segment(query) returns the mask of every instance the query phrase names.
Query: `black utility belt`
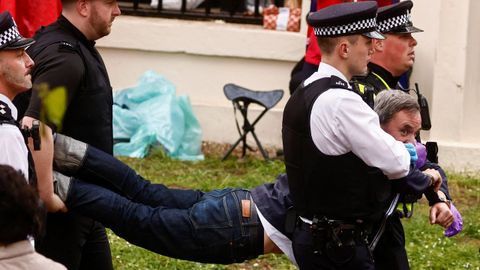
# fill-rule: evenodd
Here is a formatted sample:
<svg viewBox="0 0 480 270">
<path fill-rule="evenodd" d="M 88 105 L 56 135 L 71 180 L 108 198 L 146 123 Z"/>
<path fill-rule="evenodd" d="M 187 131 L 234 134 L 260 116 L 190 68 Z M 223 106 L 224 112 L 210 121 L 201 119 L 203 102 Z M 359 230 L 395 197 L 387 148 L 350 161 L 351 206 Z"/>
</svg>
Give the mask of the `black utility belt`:
<svg viewBox="0 0 480 270">
<path fill-rule="evenodd" d="M 305 222 L 301 219 L 299 219 L 298 226 L 303 230 L 310 232 L 313 236 L 317 236 L 323 238 L 333 238 L 333 240 L 342 240 L 338 238 L 348 238 L 348 240 L 360 241 L 363 243 L 368 237 L 370 230 L 371 226 L 366 226 L 363 221 L 354 222 L 342 220 L 329 219 L 324 216 L 322 217 L 314 217 L 311 224 Z M 340 243 L 339 241 L 338 245 L 346 244 L 348 243 Z M 351 242 L 351 241 L 347 244 L 355 244 Z"/>
<path fill-rule="evenodd" d="M 300 219 L 297 226 L 302 230 L 310 232 L 312 236 L 314 250 L 312 251 L 322 254 L 326 254 L 328 258 L 337 264 L 344 264 L 351 260 L 354 255 L 355 246 L 363 245 L 367 245 L 371 226 L 367 226 L 362 221 L 354 222 L 350 222 L 342 220 L 335 220 L 324 217 L 314 217 L 311 224 L 306 223 Z"/>
<path fill-rule="evenodd" d="M 320 230 L 324 230 L 328 228 L 333 226 L 341 230 L 354 230 L 359 228 L 354 224 L 352 223 L 346 223 L 342 221 L 338 220 L 328 220 L 333 223 L 329 224 L 315 224 L 313 221 L 312 224 L 307 223 L 300 219 L 298 223 L 298 227 L 305 231 L 312 232 Z"/>
</svg>

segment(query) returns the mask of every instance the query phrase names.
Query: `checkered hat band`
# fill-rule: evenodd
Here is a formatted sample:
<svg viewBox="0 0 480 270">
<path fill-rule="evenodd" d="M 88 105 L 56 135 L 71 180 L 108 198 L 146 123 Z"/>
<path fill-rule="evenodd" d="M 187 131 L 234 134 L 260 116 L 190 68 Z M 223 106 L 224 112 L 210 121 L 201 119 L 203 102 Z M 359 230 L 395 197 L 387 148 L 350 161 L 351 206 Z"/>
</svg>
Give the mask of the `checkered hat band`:
<svg viewBox="0 0 480 270">
<path fill-rule="evenodd" d="M 406 13 L 399 16 L 394 17 L 381 21 L 378 23 L 378 27 L 379 31 L 384 33 L 389 31 L 390 30 L 406 24 L 411 21 L 410 20 L 410 14 Z"/>
<path fill-rule="evenodd" d="M 20 35 L 16 26 L 14 25 L 2 33 L 0 35 L 0 47 L 4 46 L 6 44 L 19 38 L 20 38 Z"/>
<path fill-rule="evenodd" d="M 318 27 L 314 28 L 314 32 L 316 36 L 333 36 L 352 33 L 357 33 L 362 30 L 375 29 L 376 27 L 376 19 L 374 18 L 369 18 L 371 19 L 367 19 L 359 21 L 354 22 L 349 24 L 336 26 L 320 27 Z"/>
</svg>

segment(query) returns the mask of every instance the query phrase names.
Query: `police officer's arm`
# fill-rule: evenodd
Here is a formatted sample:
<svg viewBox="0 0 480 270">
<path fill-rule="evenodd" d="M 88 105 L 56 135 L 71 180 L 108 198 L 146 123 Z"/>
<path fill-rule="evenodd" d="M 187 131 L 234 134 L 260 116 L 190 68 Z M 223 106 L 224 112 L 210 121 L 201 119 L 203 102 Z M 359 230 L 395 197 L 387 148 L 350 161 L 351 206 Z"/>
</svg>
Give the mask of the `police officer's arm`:
<svg viewBox="0 0 480 270">
<path fill-rule="evenodd" d="M 53 160 L 53 138 L 51 129 L 48 126 L 41 124 L 41 150 L 38 151 L 34 150 L 32 137 L 29 141 L 28 145 L 32 154 L 32 157 L 34 161 L 37 175 L 37 185 L 40 197 L 43 201 L 46 207 L 49 212 L 68 211 L 65 205 L 62 201 L 53 191 L 53 176 L 52 172 Z M 22 124 L 31 128 L 32 124 L 33 118 L 26 116 L 22 119 Z"/>
<path fill-rule="evenodd" d="M 44 83 L 48 84 L 49 90 L 59 86 L 63 86 L 67 89 L 68 103 L 74 95 L 80 84 L 84 72 L 83 61 L 76 53 L 66 51 L 59 53 L 57 45 L 50 45 L 35 58 L 36 65 L 32 73 L 33 84 L 38 85 Z M 55 131 L 55 126 L 48 126 L 49 123 L 42 123 L 40 128 L 43 128 L 42 146 L 40 151 L 33 151 L 33 147 L 30 147 L 35 162 L 40 196 L 45 203 L 49 211 L 54 212 L 61 210 L 66 210 L 65 206 L 58 197 L 53 192 L 53 178 L 52 174 L 53 160 L 53 149 L 54 145 L 52 133 L 52 127 Z M 38 92 L 34 90 L 28 108 L 22 121 L 24 125 L 31 126 L 31 122 L 35 119 L 40 120 L 41 101 L 39 97 Z"/>
<path fill-rule="evenodd" d="M 383 131 L 380 126 L 378 116 L 359 96 L 351 91 L 333 89 L 326 92 L 319 97 L 315 102 L 313 106 L 311 118 L 311 130 L 315 145 L 323 154 L 336 155 L 344 154 L 350 151 L 360 158 L 369 166 L 378 168 L 390 179 L 398 179 L 404 177 L 408 174 L 410 167 L 410 156 L 403 143 L 396 140 L 390 135 Z"/>
</svg>

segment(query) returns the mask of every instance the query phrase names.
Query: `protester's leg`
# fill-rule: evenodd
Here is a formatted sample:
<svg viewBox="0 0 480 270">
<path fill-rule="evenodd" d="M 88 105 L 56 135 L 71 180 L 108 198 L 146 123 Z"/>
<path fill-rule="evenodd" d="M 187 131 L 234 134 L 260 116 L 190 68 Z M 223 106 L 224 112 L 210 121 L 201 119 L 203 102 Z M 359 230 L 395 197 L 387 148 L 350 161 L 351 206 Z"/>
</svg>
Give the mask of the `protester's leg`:
<svg viewBox="0 0 480 270">
<path fill-rule="evenodd" d="M 112 259 L 109 242 L 106 234 L 105 227 L 97 221 L 94 221 L 91 228 L 90 232 L 87 237 L 85 244 L 82 250 L 82 256 L 80 264 L 80 270 L 94 270 L 92 269 L 104 270 L 113 269 Z"/>
<path fill-rule="evenodd" d="M 187 208 L 196 203 L 203 194 L 203 192 L 195 190 L 190 190 L 170 189 L 160 184 L 152 184 L 139 175 L 129 167 L 112 156 L 100 150 L 81 142 L 60 134 L 57 134 L 55 141 L 55 150 L 54 159 L 55 169 L 60 172 L 102 186 L 122 195 L 133 201 L 152 206 L 162 206 L 176 208 Z"/>
<path fill-rule="evenodd" d="M 234 263 L 263 253 L 263 232 L 253 207 L 251 209 L 251 217 L 242 217 L 241 195 L 250 194 L 246 191 L 236 191 L 226 190 L 207 193 L 199 202 L 189 209 L 177 209 L 162 207 L 152 207 L 133 202 L 105 188 L 75 179 L 71 179 L 66 204 L 70 211 L 75 211 L 97 220 L 113 230 L 119 236 L 134 244 L 164 255 L 177 258 L 202 262 L 219 263 Z"/>
</svg>

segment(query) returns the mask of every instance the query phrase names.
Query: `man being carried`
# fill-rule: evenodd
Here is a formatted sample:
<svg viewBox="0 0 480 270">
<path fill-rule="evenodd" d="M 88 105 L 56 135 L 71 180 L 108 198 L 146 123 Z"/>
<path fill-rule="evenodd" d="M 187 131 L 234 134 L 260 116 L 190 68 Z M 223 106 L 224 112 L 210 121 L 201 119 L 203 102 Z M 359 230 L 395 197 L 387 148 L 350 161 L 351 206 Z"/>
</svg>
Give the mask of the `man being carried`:
<svg viewBox="0 0 480 270">
<path fill-rule="evenodd" d="M 130 242 L 166 256 L 193 261 L 224 264 L 238 262 L 272 252 L 284 252 L 294 264 L 291 242 L 291 232 L 286 231 L 287 210 L 292 204 L 289 194 L 288 182 L 285 174 L 279 176 L 274 183 L 265 184 L 249 190 L 237 189 L 226 189 L 203 192 L 196 190 L 184 190 L 170 189 L 160 184 L 151 184 L 121 162 L 95 148 L 58 134 L 55 143 L 55 158 L 54 163 L 57 170 L 67 175 L 56 173 L 56 191 L 65 202 L 70 211 L 75 211 L 99 221 Z M 400 92 L 402 97 L 388 95 L 381 97 L 378 108 L 383 127 L 395 133 L 396 139 L 411 143 L 418 128 L 418 105 L 412 97 Z M 415 170 L 406 178 L 398 181 L 405 189 L 421 194 L 430 186 L 430 175 L 439 177 L 435 170 L 429 170 L 425 174 Z M 441 226 L 447 226 L 452 222 L 448 214 L 440 211 L 435 217 Z M 411 126 L 411 133 L 398 135 L 396 130 L 405 129 L 406 124 Z"/>
</svg>

